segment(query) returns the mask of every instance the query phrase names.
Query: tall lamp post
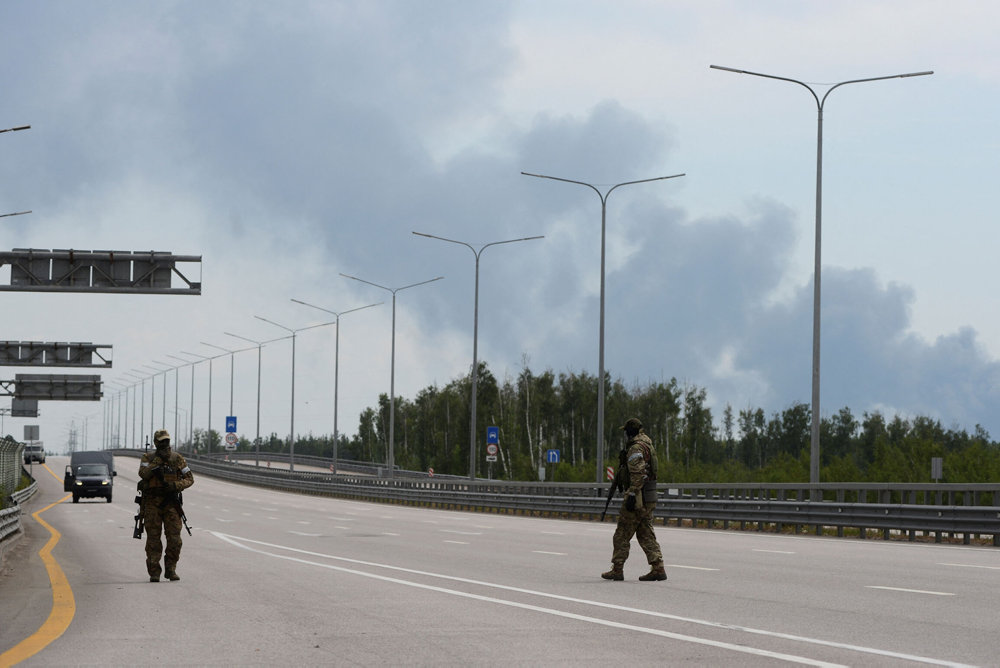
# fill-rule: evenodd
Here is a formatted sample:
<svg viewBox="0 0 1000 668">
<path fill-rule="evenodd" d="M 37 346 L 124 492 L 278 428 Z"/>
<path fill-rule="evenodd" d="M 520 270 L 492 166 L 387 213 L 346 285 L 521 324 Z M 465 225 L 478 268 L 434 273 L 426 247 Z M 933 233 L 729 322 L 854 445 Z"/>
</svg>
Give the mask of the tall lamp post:
<svg viewBox="0 0 1000 668">
<path fill-rule="evenodd" d="M 151 363 L 166 367 L 161 372 L 163 376 L 163 386 L 162 407 L 162 425 L 166 427 L 166 405 L 167 371 L 176 369 L 176 367 L 169 364 L 155 360 Z"/>
<path fill-rule="evenodd" d="M 477 387 L 478 375 L 478 320 L 480 256 L 486 248 L 497 245 L 533 240 L 542 239 L 543 235 L 492 242 L 486 244 L 480 247 L 478 251 L 468 243 L 429 234 L 413 231 L 414 235 L 462 245 L 470 249 L 475 257 L 474 321 L 473 340 L 473 356 L 471 376 L 470 417 L 470 439 L 469 476 L 470 480 L 475 480 L 476 468 L 476 442 Z"/>
<path fill-rule="evenodd" d="M 820 483 L 820 314 L 821 290 L 822 186 L 823 110 L 827 98 L 835 89 L 848 84 L 931 75 L 934 71 L 925 71 L 843 81 L 830 85 L 821 98 L 815 89 L 809 84 L 795 79 L 715 65 L 709 68 L 789 82 L 802 86 L 808 90 L 816 103 L 818 115 L 817 126 L 816 190 L 815 209 L 814 293 L 813 312 L 811 426 L 810 463 L 810 483 Z"/>
<path fill-rule="evenodd" d="M 290 453 L 290 471 L 294 472 L 294 417 L 295 395 L 295 359 L 296 337 L 298 332 L 329 325 L 334 324 L 334 322 L 328 322 L 296 329 L 292 329 L 260 316 L 253 316 L 258 319 L 278 327 L 287 331 L 291 334 L 292 344 L 291 371 L 291 395 L 289 449 Z"/>
<path fill-rule="evenodd" d="M 256 458 L 255 465 L 259 467 L 260 430 L 260 400 L 261 378 L 261 350 L 262 346 L 265 342 L 256 341 L 245 337 L 227 332 L 223 332 L 227 335 L 252 343 L 256 344 L 258 352 L 257 394 L 256 413 L 256 433 L 255 446 Z"/>
<path fill-rule="evenodd" d="M 192 442 L 188 445 L 193 449 L 193 418 L 194 396 L 194 369 L 195 363 L 175 355 L 167 354 L 167 356 L 179 361 L 183 362 L 183 366 L 191 366 L 191 372 L 190 411 L 188 411 L 189 427 L 189 436 Z M 177 413 L 179 406 L 178 402 L 179 372 L 179 366 L 175 371 L 175 431 L 179 430 Z"/>
<path fill-rule="evenodd" d="M 395 332 L 396 310 L 396 293 L 409 288 L 415 287 L 443 279 L 443 276 L 396 288 L 390 288 L 353 276 L 341 273 L 341 276 L 367 284 L 387 291 L 392 294 L 392 320 L 391 353 L 390 402 L 389 441 L 387 451 L 387 458 L 388 474 L 390 478 L 394 477 L 394 421 L 395 417 L 394 404 L 394 378 L 395 356 Z"/>
<path fill-rule="evenodd" d="M 599 196 L 601 203 L 601 254 L 599 346 L 598 393 L 597 428 L 598 433 L 597 444 L 596 482 L 601 483 L 603 478 L 604 464 L 604 434 L 605 376 L 604 365 L 605 333 L 605 267 L 606 245 L 606 218 L 607 200 L 611 193 L 618 188 L 630 185 L 659 181 L 681 177 L 686 174 L 678 174 L 624 182 L 613 185 L 603 192 L 596 186 L 589 183 L 552 176 L 522 172 L 523 175 L 580 185 L 591 188 Z"/>
<path fill-rule="evenodd" d="M 234 404 L 233 398 L 234 394 L 234 359 L 235 351 L 213 344 L 205 342 L 200 342 L 204 345 L 221 350 L 230 354 L 231 379 L 230 388 L 230 410 L 229 415 L 233 416 Z"/>
<path fill-rule="evenodd" d="M 208 410 L 206 436 L 206 454 L 210 454 L 212 441 L 211 433 L 212 393 L 213 359 L 215 358 L 185 351 L 181 351 L 182 354 L 198 358 L 209 361 L 208 388 L 208 402 L 207 406 Z M 193 398 L 192 400 L 192 421 L 193 419 Z M 192 388 L 194 383 L 192 375 Z M 192 432 L 192 441 L 193 439 L 193 430 Z"/>
<path fill-rule="evenodd" d="M 335 325 L 335 362 L 334 385 L 334 427 L 331 471 L 336 474 L 338 455 L 338 442 L 339 438 L 338 425 L 338 396 L 339 362 L 339 331 L 340 333 L 339 320 L 342 315 L 383 304 L 381 302 L 360 307 L 340 312 L 336 312 L 292 298 L 293 302 L 313 308 L 336 316 Z"/>
<path fill-rule="evenodd" d="M 148 376 L 141 375 L 133 371 L 125 372 L 125 376 L 131 376 L 139 382 L 141 389 L 141 395 L 139 403 L 140 411 L 138 426 L 140 431 L 140 445 L 143 445 L 141 432 L 144 427 L 145 389 L 145 381 Z M 133 399 L 133 424 L 135 421 L 135 396 Z M 133 426 L 133 437 L 135 430 L 135 423 Z M 148 445 L 148 439 L 145 444 Z M 150 434 L 150 439 L 153 434 Z"/>
</svg>

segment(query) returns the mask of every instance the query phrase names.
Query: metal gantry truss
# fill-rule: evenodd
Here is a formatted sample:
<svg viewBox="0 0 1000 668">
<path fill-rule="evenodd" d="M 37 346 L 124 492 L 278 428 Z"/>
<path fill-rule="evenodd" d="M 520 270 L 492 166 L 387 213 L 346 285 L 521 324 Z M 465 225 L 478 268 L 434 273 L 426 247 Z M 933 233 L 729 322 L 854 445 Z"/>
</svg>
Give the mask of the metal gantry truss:
<svg viewBox="0 0 1000 668">
<path fill-rule="evenodd" d="M 158 251 L 91 251 L 71 250 L 14 249 L 0 254 L 0 268 L 10 264 L 10 284 L 0 284 L 0 291 L 16 291 L 196 295 L 201 293 L 201 281 L 192 281 L 178 269 L 177 263 L 198 263 L 200 268 L 201 256 L 187 256 Z M 172 279 L 175 275 L 184 283 L 184 287 L 172 287 Z"/>
</svg>

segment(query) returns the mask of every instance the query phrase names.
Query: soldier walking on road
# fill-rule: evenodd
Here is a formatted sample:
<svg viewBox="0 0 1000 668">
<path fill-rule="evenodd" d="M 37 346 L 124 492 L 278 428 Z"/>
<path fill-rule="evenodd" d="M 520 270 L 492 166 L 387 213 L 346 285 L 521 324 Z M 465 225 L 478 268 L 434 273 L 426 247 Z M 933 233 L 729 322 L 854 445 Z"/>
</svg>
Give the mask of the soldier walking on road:
<svg viewBox="0 0 1000 668">
<path fill-rule="evenodd" d="M 651 440 L 643 429 L 641 421 L 630 417 L 622 428 L 627 439 L 620 453 L 620 464 L 616 476 L 616 484 L 619 490 L 624 492 L 624 501 L 619 513 L 617 526 L 613 539 L 612 569 L 602 574 L 602 578 L 610 580 L 624 580 L 623 567 L 629 555 L 631 537 L 636 536 L 651 568 L 649 573 L 639 577 L 639 581 L 661 581 L 667 579 L 660 547 L 655 536 L 652 523 L 656 500 L 656 483 L 657 461 Z"/>
<path fill-rule="evenodd" d="M 162 552 L 164 559 L 164 575 L 168 580 L 175 581 L 180 579 L 176 572 L 176 566 L 181 552 L 182 504 L 180 493 L 194 483 L 193 475 L 183 456 L 171 450 L 169 433 L 165 430 L 157 430 L 154 435 L 155 453 L 144 453 L 141 459 L 139 471 L 140 480 L 139 487 L 142 492 L 142 510 L 145 529 L 147 533 L 145 546 L 147 571 L 151 582 L 158 582 L 161 574 L 160 560 Z M 165 552 L 161 541 L 161 528 L 166 540 Z"/>
</svg>

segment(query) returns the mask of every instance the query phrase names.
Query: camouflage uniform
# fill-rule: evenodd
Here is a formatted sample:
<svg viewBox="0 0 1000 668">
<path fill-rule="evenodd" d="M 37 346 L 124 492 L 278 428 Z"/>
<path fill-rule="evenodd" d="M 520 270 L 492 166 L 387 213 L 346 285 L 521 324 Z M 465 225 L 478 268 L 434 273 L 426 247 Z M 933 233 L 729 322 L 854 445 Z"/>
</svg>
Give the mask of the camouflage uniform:
<svg viewBox="0 0 1000 668">
<path fill-rule="evenodd" d="M 151 581 L 157 582 L 161 573 L 160 558 L 163 553 L 165 576 L 171 580 L 178 580 L 176 565 L 179 559 L 182 545 L 181 533 L 182 523 L 178 494 L 193 484 L 193 475 L 184 458 L 179 453 L 171 452 L 169 434 L 164 430 L 158 430 L 153 438 L 157 448 L 155 452 L 146 452 L 141 459 L 139 473 L 141 480 L 143 515 L 146 534 L 146 566 Z M 161 528 L 166 540 L 166 548 L 164 552 L 161 540 Z"/>
<path fill-rule="evenodd" d="M 617 489 L 624 491 L 626 502 L 631 503 L 629 497 L 635 497 L 634 509 L 629 509 L 624 502 L 619 513 L 617 527 L 613 537 L 612 570 L 602 575 L 606 579 L 623 580 L 623 566 L 629 555 L 631 538 L 635 536 L 651 567 L 650 573 L 639 578 L 643 580 L 666 580 L 662 554 L 654 532 L 652 522 L 656 501 L 656 481 L 657 461 L 652 442 L 636 418 L 630 418 L 622 429 L 626 431 L 628 439 L 620 454 L 620 464 L 616 477 Z"/>
</svg>

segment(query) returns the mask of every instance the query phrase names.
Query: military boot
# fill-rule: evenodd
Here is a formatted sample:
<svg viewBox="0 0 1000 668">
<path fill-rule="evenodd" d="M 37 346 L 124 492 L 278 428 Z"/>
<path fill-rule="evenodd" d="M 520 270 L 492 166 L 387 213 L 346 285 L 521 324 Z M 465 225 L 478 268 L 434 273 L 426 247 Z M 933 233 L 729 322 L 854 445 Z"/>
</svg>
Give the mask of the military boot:
<svg viewBox="0 0 1000 668">
<path fill-rule="evenodd" d="M 641 581 L 662 581 L 667 580 L 667 577 L 663 563 L 661 563 L 652 565 L 649 573 L 638 578 Z"/>
<path fill-rule="evenodd" d="M 608 571 L 601 574 L 601 578 L 609 580 L 620 581 L 624 580 L 623 568 L 622 565 L 613 564 L 612 569 Z"/>
<path fill-rule="evenodd" d="M 167 580 L 172 581 L 176 581 L 181 580 L 179 576 L 173 568 L 165 570 L 165 576 Z"/>
</svg>

